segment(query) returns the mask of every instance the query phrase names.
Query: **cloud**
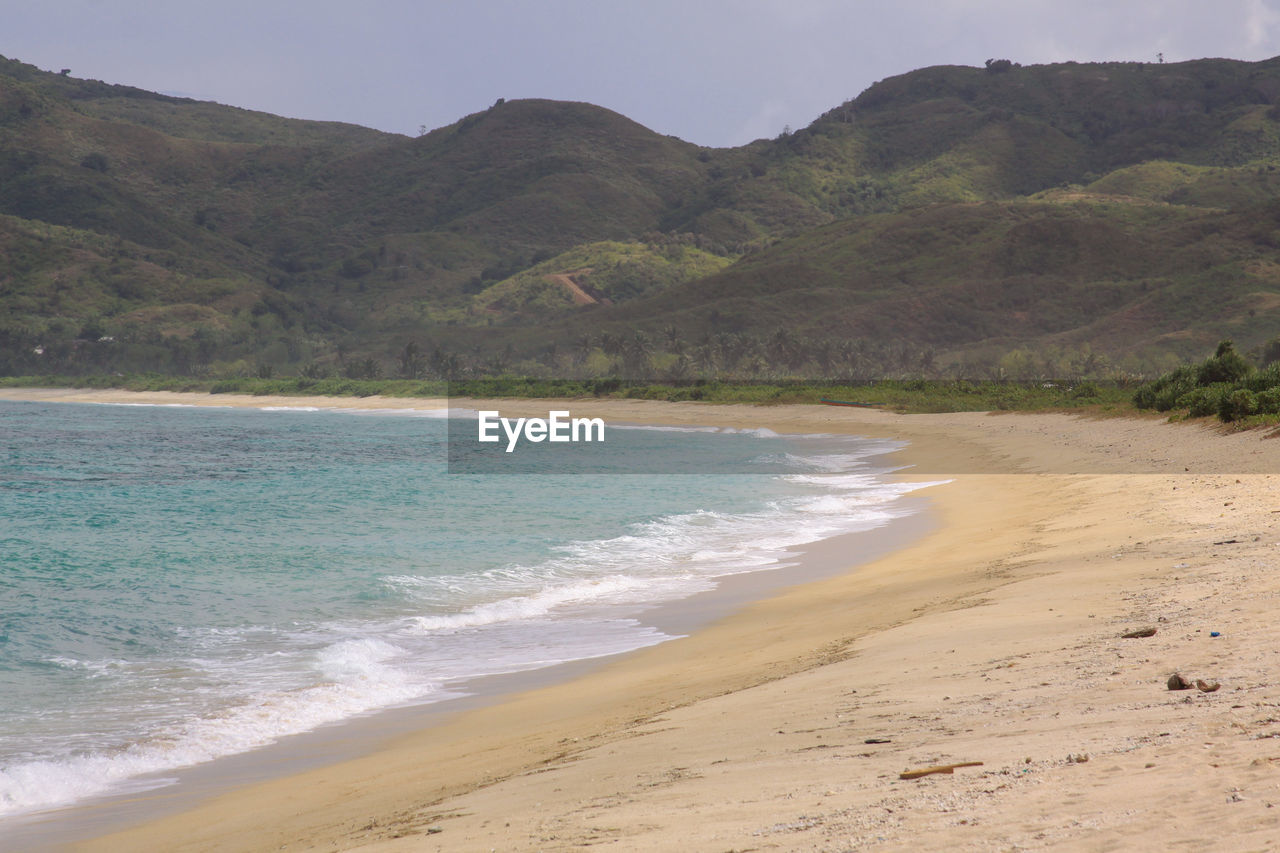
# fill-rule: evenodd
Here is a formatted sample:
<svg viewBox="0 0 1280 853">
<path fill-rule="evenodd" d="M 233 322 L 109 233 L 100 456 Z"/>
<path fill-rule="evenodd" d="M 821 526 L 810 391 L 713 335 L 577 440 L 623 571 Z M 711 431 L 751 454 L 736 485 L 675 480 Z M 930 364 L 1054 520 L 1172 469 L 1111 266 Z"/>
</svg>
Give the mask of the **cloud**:
<svg viewBox="0 0 1280 853">
<path fill-rule="evenodd" d="M 1280 21 L 1280 13 L 1262 0 L 1247 0 L 1243 23 L 1245 30 L 1246 42 L 1250 50 L 1275 50 L 1277 46 L 1276 28 Z"/>
</svg>

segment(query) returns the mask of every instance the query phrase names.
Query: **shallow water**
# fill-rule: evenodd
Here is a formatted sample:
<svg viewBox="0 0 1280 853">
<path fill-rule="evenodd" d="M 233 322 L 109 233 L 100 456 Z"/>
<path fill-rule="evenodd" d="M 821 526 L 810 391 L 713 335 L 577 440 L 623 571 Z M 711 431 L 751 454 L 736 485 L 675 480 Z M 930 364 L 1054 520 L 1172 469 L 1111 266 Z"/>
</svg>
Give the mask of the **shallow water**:
<svg viewBox="0 0 1280 853">
<path fill-rule="evenodd" d="M 845 532 L 872 529 L 912 510 L 900 497 L 912 487 L 884 482 L 877 457 L 899 444 L 830 436 L 783 438 L 764 431 L 664 428 L 610 429 L 609 463 L 624 471 L 664 469 L 654 459 L 679 459 L 687 474 L 458 476 L 446 470 L 446 420 L 417 413 L 0 403 L 0 816 L 28 813 L 139 785 L 139 777 L 253 749 L 284 736 L 375 710 L 454 697 L 468 679 L 620 653 L 670 638 L 638 617 L 648 608 L 710 589 L 724 575 L 777 567 L 789 548 Z"/>
</svg>

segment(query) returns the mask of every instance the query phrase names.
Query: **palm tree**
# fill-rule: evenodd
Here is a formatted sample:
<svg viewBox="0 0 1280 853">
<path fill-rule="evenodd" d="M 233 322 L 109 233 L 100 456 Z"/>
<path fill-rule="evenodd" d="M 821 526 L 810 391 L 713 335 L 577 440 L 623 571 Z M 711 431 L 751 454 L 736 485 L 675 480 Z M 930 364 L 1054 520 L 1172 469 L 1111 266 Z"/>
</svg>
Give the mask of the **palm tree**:
<svg viewBox="0 0 1280 853">
<path fill-rule="evenodd" d="M 610 356 L 617 356 L 622 352 L 623 342 L 619 336 L 609 332 L 602 332 L 599 337 L 599 344 L 604 353 Z"/>
<path fill-rule="evenodd" d="M 421 377 L 426 365 L 420 349 L 415 341 L 408 341 L 398 356 L 398 373 L 402 378 L 411 379 L 417 379 Z"/>
<path fill-rule="evenodd" d="M 689 356 L 682 353 L 668 369 L 667 378 L 671 380 L 682 380 L 688 378 L 693 370 L 693 363 Z"/>
<path fill-rule="evenodd" d="M 634 378 L 642 377 L 647 374 L 651 367 L 651 361 L 652 345 L 650 339 L 641 331 L 637 330 L 631 339 L 622 345 L 623 372 L 628 376 Z"/>
<path fill-rule="evenodd" d="M 685 350 L 685 345 L 678 328 L 674 325 L 670 325 L 665 328 L 663 333 L 666 339 L 668 351 L 679 356 L 683 354 Z"/>
<path fill-rule="evenodd" d="M 830 377 L 835 360 L 835 348 L 829 339 L 823 339 L 813 347 L 814 359 L 818 366 L 822 376 L 825 378 Z"/>
</svg>

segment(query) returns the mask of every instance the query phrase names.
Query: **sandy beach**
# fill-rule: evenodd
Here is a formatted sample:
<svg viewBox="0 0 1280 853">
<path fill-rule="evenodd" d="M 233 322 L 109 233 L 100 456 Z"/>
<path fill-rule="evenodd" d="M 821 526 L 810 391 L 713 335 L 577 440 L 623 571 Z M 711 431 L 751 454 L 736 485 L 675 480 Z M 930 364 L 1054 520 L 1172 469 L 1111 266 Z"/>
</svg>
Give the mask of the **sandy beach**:
<svg viewBox="0 0 1280 853">
<path fill-rule="evenodd" d="M 1280 446 L 1259 433 L 1224 434 L 1210 426 L 1131 419 L 1094 420 L 1059 414 L 899 416 L 872 410 L 802 406 L 758 407 L 589 400 L 498 402 L 503 414 L 544 414 L 552 407 L 626 422 L 766 427 L 778 432 L 843 433 L 906 439 L 901 478 L 949 482 L 923 490 L 940 524 L 906 547 L 832 578 L 783 589 L 689 636 L 625 656 L 585 675 L 452 715 L 359 758 L 231 791 L 183 812 L 79 845 L 89 851 L 289 851 L 673 850 L 1265 850 L 1280 841 L 1280 632 Z M 444 401 L 249 397 L 3 388 L 0 399 L 372 408 L 440 407 Z M 911 780 L 901 772 L 953 763 L 972 765 Z M 1208 689 L 1168 689 L 1174 672 Z"/>
</svg>

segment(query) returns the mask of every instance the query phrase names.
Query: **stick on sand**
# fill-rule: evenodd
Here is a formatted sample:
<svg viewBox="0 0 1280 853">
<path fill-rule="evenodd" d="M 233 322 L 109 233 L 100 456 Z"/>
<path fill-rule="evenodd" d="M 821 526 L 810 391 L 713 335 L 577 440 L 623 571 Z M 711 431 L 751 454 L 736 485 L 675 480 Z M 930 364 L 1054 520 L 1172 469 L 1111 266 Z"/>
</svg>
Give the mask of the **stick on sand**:
<svg viewBox="0 0 1280 853">
<path fill-rule="evenodd" d="M 976 766 L 982 766 L 983 762 L 967 762 L 935 766 L 902 772 L 899 777 L 901 779 L 914 779 L 935 774 L 952 774 L 956 768 Z"/>
</svg>

